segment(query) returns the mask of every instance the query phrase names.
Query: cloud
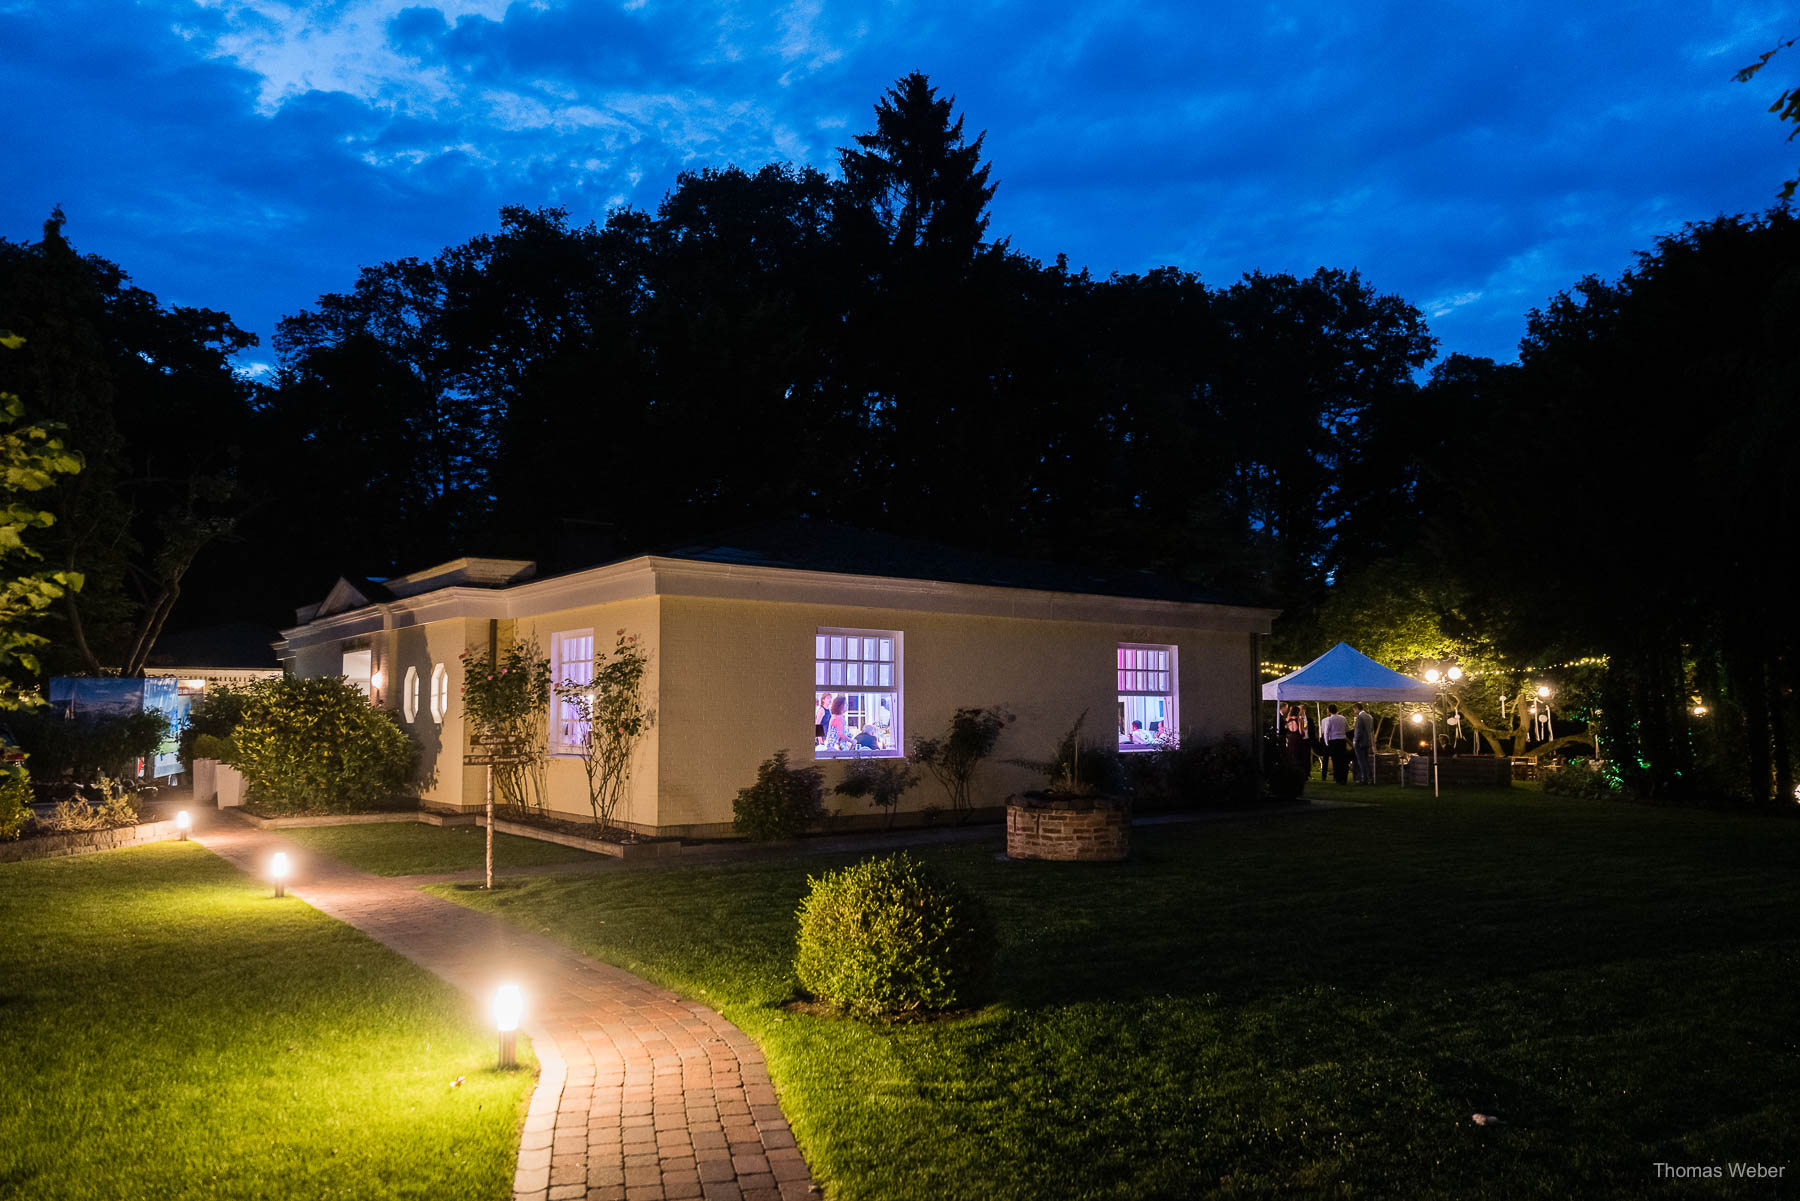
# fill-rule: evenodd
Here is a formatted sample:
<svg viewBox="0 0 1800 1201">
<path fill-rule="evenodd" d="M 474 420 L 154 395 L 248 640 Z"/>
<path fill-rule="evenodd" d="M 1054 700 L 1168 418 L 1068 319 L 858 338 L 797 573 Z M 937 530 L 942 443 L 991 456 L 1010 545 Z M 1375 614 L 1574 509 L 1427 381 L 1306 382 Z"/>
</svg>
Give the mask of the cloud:
<svg viewBox="0 0 1800 1201">
<path fill-rule="evenodd" d="M 74 0 L 56 8 L 0 7 L 0 101 L 10 116 L 14 181 L 0 197 L 0 235 L 32 237 L 51 204 L 66 203 L 78 246 L 116 258 L 166 298 L 228 309 L 266 336 L 276 318 L 352 281 L 358 264 L 432 252 L 492 226 L 501 203 L 566 204 L 583 221 L 621 204 L 653 207 L 682 170 L 785 159 L 834 169 L 836 148 L 872 124 L 872 103 L 902 73 L 925 69 L 979 133 L 1000 184 L 990 229 L 1024 252 L 1108 273 L 1175 264 L 1224 285 L 1245 271 L 1356 267 L 1379 288 L 1419 302 L 1446 349 L 1511 357 L 1528 310 L 1588 272 L 1612 274 L 1681 222 L 1765 207 L 1793 163 L 1762 91 L 1729 78 L 1793 24 L 1776 6 L 1613 1 L 1440 8 L 1302 3 L 1197 7 L 1174 0 L 825 4 L 820 0 L 642 2 L 151 0 L 129 6 Z"/>
</svg>

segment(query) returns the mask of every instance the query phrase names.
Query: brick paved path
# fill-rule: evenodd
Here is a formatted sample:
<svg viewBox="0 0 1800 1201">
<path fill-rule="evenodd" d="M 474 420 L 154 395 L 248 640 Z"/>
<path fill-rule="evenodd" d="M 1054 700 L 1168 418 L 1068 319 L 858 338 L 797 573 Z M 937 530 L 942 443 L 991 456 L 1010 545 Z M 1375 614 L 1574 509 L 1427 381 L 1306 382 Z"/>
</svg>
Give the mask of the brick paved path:
<svg viewBox="0 0 1800 1201">
<path fill-rule="evenodd" d="M 792 1201 L 818 1195 L 775 1096 L 760 1049 L 717 1012 L 498 919 L 419 892 L 408 884 L 364 873 L 268 834 L 217 818 L 195 836 L 206 848 L 260 878 L 275 850 L 285 850 L 294 866 L 289 891 L 310 905 L 357 928 L 473 995 L 485 1008 L 500 981 L 517 981 L 529 998 L 525 1027 L 541 1064 L 526 1120 L 514 1185 L 515 1201 L 682 1201 Z"/>
</svg>

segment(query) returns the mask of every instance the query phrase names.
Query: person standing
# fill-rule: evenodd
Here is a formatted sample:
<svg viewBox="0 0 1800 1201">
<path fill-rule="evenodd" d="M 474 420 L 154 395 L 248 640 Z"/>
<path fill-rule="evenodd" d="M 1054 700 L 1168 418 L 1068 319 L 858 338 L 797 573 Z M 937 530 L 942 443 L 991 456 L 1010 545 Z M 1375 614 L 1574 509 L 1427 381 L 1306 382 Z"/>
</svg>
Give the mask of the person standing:
<svg viewBox="0 0 1800 1201">
<path fill-rule="evenodd" d="M 1347 783 L 1349 758 L 1348 741 L 1348 722 L 1334 703 L 1327 706 L 1327 715 L 1322 722 L 1320 730 L 1335 781 L 1341 785 Z"/>
<path fill-rule="evenodd" d="M 1371 784 L 1375 782 L 1373 770 L 1374 762 L 1374 724 L 1372 716 L 1361 702 L 1356 702 L 1352 734 L 1357 784 Z"/>
</svg>

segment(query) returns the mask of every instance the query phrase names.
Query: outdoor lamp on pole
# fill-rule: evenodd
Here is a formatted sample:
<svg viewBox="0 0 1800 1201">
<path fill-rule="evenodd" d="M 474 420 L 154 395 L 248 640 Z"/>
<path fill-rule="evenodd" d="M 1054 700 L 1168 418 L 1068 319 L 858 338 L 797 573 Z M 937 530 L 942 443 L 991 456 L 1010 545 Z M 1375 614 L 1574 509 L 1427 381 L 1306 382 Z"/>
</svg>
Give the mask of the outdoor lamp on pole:
<svg viewBox="0 0 1800 1201">
<path fill-rule="evenodd" d="M 1431 718 L 1431 770 L 1434 794 L 1434 798 L 1439 797 L 1440 793 L 1437 748 L 1436 714 L 1434 709 Z M 1412 720 L 1415 725 L 1423 725 L 1425 721 L 1425 716 L 1423 712 L 1415 711 L 1412 716 Z"/>
<path fill-rule="evenodd" d="M 191 817 L 187 810 L 179 811 L 174 818 L 180 841 L 188 841 L 191 827 Z"/>
<path fill-rule="evenodd" d="M 499 1033 L 499 1067 L 510 1068 L 517 1066 L 516 1051 L 516 1034 L 523 1010 L 523 997 L 518 985 L 509 982 L 500 986 L 494 997 L 494 1020 Z"/>
<path fill-rule="evenodd" d="M 287 856 L 285 852 L 276 852 L 271 860 L 270 873 L 274 886 L 274 897 L 279 898 L 285 897 L 285 883 L 290 870 Z"/>
</svg>

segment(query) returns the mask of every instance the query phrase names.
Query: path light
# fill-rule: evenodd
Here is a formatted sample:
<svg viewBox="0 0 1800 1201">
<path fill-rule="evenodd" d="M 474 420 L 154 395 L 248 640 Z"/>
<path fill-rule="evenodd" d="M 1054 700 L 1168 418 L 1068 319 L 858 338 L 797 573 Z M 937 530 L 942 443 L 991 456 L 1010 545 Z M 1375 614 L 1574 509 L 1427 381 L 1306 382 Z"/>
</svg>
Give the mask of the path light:
<svg viewBox="0 0 1800 1201">
<path fill-rule="evenodd" d="M 280 898 L 285 896 L 285 882 L 289 872 L 288 856 L 283 852 L 278 852 L 273 855 L 270 867 L 270 872 L 274 885 L 274 896 Z"/>
<path fill-rule="evenodd" d="M 499 1034 L 499 1066 L 505 1068 L 516 1067 L 516 1032 L 522 1015 L 523 999 L 520 988 L 516 984 L 508 983 L 500 986 L 494 997 L 494 1018 Z"/>
<path fill-rule="evenodd" d="M 175 825 L 179 833 L 179 840 L 188 841 L 191 827 L 191 817 L 187 810 L 179 811 L 175 817 Z"/>
</svg>

